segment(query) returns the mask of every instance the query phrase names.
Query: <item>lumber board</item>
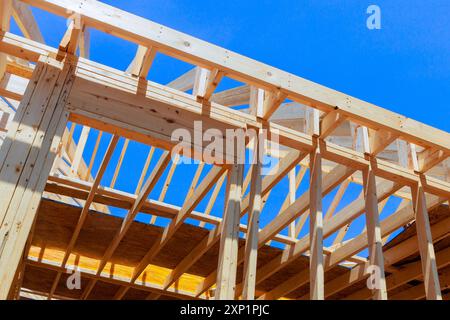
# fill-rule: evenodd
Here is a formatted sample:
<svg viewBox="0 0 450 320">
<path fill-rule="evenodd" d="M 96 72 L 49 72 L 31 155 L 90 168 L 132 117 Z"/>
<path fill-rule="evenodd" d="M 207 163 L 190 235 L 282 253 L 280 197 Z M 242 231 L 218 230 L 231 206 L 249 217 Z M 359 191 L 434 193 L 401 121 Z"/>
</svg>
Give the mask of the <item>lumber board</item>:
<svg viewBox="0 0 450 320">
<path fill-rule="evenodd" d="M 355 121 L 374 129 L 383 129 L 422 145 L 438 148 L 450 153 L 450 134 L 361 100 L 328 88 L 294 75 L 259 62 L 156 23 L 108 5 L 98 1 L 38 0 L 24 0 L 24 2 L 56 14 L 68 17 L 70 12 L 75 12 L 79 13 L 87 25 L 100 30 L 145 46 L 156 46 L 159 51 L 202 67 L 216 68 L 225 72 L 229 77 L 270 90 L 278 89 L 284 92 L 291 98 L 307 105 L 316 107 L 328 112 L 337 108 L 350 117 Z"/>
<path fill-rule="evenodd" d="M 1 148 L 0 177 L 2 188 L 0 211 L 1 224 L 0 235 L 2 243 L 0 255 L 0 298 L 6 298 L 27 239 L 49 174 L 58 150 L 68 117 L 66 106 L 66 100 L 74 80 L 72 67 L 58 64 L 52 66 L 44 62 L 38 65 L 33 76 L 35 79 L 26 90 L 22 104 L 14 119 L 11 130 Z"/>
</svg>

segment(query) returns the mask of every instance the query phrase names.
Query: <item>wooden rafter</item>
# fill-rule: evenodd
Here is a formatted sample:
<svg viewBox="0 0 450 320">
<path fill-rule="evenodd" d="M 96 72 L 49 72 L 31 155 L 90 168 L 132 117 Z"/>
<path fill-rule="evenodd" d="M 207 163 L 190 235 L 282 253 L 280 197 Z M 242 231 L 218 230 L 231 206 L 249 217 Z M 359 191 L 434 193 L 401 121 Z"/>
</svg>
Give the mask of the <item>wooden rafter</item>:
<svg viewBox="0 0 450 320">
<path fill-rule="evenodd" d="M 197 68 L 192 68 L 187 72 L 183 74 L 166 85 L 169 87 L 182 91 L 187 91 L 193 88 L 194 84 L 195 77 L 196 71 Z"/>
<path fill-rule="evenodd" d="M 93 202 L 96 193 L 100 185 L 101 181 L 113 154 L 116 146 L 119 140 L 119 136 L 113 136 L 110 142 L 102 161 L 93 184 L 89 192 L 89 194 L 85 202 L 78 221 L 75 229 L 70 240 L 65 254 L 61 264 L 63 268 L 65 267 L 72 251 L 76 243 L 83 226 L 88 214 L 90 207 Z M 58 283 L 59 283 L 62 273 L 58 272 L 53 283 L 52 288 L 50 292 L 49 299 L 51 299 Z"/>
<path fill-rule="evenodd" d="M 0 30 L 3 31 L 9 31 L 10 27 L 10 23 L 12 12 L 12 0 L 1 0 L 0 3 Z M 0 53 L 0 80 L 2 80 L 5 74 L 7 67 L 7 58 L 6 54 L 2 53 Z"/>
<path fill-rule="evenodd" d="M 213 94 L 211 100 L 219 104 L 230 107 L 234 107 L 244 105 L 248 103 L 250 99 L 250 86 L 246 85 L 235 88 L 226 90 Z"/>
<path fill-rule="evenodd" d="M 93 202 L 95 195 L 97 192 L 104 174 L 110 161 L 113 154 L 116 146 L 118 142 L 119 138 L 118 136 L 113 136 L 110 142 L 102 161 L 90 191 L 89 190 L 89 195 L 85 203 L 75 230 L 69 243 L 62 265 L 65 266 L 71 252 L 76 243 L 79 234 L 81 230 L 88 213 L 90 206 Z"/>
<path fill-rule="evenodd" d="M 261 239 L 267 239 L 284 228 L 290 222 L 297 216 L 305 213 L 309 208 L 308 192 L 295 201 L 296 202 L 275 218 L 266 228 L 261 231 Z M 280 269 L 284 265 L 298 255 L 308 249 L 306 239 L 303 239 L 297 243 L 293 255 L 291 250 L 286 250 L 286 255 L 282 255 L 274 259 L 272 262 L 261 268 L 257 282 L 262 281 Z M 361 198 L 342 210 L 346 210 L 352 218 L 347 218 L 345 214 L 340 213 L 335 217 L 325 224 L 323 237 L 327 237 L 339 228 L 344 227 L 346 223 L 342 223 L 342 218 L 347 219 L 347 222 L 351 221 L 356 217 L 352 217 L 354 213 L 358 216 L 363 213 L 365 202 Z M 323 178 L 322 185 L 322 194 L 324 195 L 328 193 L 354 172 L 352 169 L 344 166 L 337 166 L 333 171 Z M 385 188 L 386 192 L 383 190 L 378 198 L 380 201 L 383 200 L 401 187 L 399 185 L 387 183 Z M 291 285 L 296 283 L 292 281 Z M 337 227 L 335 223 L 337 221 Z M 317 114 L 316 119 L 317 122 Z"/>
<path fill-rule="evenodd" d="M 362 168 L 368 165 L 368 161 L 365 159 L 363 154 L 356 152 L 351 152 L 329 142 L 321 141 L 320 144 L 323 151 L 323 157 L 333 161 L 345 163 L 350 166 L 355 166 L 355 168 Z M 377 176 L 397 181 L 404 184 L 411 184 L 415 183 L 421 179 L 419 175 L 414 173 L 413 170 L 406 170 L 390 163 L 378 159 L 374 169 Z M 296 147 L 309 149 L 312 148 L 312 142 L 307 136 L 299 134 L 295 134 L 291 131 L 284 131 L 283 127 L 271 124 L 270 130 L 277 130 L 277 133 L 283 143 L 289 143 L 291 147 Z M 427 192 L 445 194 L 450 193 L 450 189 L 445 182 L 437 181 L 431 177 L 427 177 L 424 187 Z M 97 123 L 85 122 L 86 118 L 83 118 L 82 113 L 77 116 L 73 113 L 71 118 L 78 121 L 82 121 L 88 124 L 95 125 Z M 236 119 L 236 116 L 231 116 L 226 118 L 220 117 L 223 121 L 229 123 L 231 119 Z M 2 40 L 3 45 L 6 41 L 17 41 L 10 37 L 5 37 Z M 91 88 L 98 94 L 100 90 L 91 83 Z M 259 126 L 254 123 L 249 123 L 246 125 Z M 121 134 L 128 136 L 126 132 L 121 131 Z M 89 79 L 95 78 L 95 75 L 90 75 Z M 235 112 L 230 109 L 227 109 L 227 112 Z M 202 107 L 198 105 L 200 114 Z M 135 135 L 135 138 L 139 139 L 139 135 Z M 214 108 L 210 109 L 212 115 Z M 112 108 L 107 112 L 113 112 Z"/>
<path fill-rule="evenodd" d="M 225 211 L 222 229 L 222 234 L 221 238 L 217 271 L 217 286 L 214 298 L 217 300 L 226 300 L 233 299 L 235 295 L 235 290 L 239 243 L 239 229 L 238 227 L 240 218 L 243 176 L 244 164 L 233 165 L 228 174 L 227 183 L 227 190 L 225 204 Z"/>
<path fill-rule="evenodd" d="M 436 259 L 430 225 L 425 194 L 423 191 L 422 185 L 420 183 L 410 189 L 413 196 L 412 202 L 415 214 L 418 244 L 421 258 L 423 276 L 426 295 L 428 300 L 442 300 L 442 297 L 439 280 L 438 271 L 436 264 Z"/>
<path fill-rule="evenodd" d="M 49 181 L 45 187 L 45 191 L 57 194 L 64 195 L 82 200 L 86 200 L 92 185 L 91 183 L 72 178 L 67 178 L 57 175 L 49 176 Z M 131 208 L 137 197 L 136 195 L 104 187 L 98 190 L 98 194 L 94 198 L 94 202 L 125 209 Z M 165 218 L 174 219 L 182 208 L 177 206 L 171 205 L 153 200 L 147 200 L 141 209 L 141 213 L 150 214 L 155 214 Z M 202 213 L 194 211 L 189 214 L 189 218 L 216 226 L 220 225 L 222 218 L 209 215 L 206 211 Z M 292 244 L 295 242 L 290 238 L 279 234 L 273 237 L 277 242 L 288 244 Z M 239 231 L 247 233 L 247 226 L 241 223 Z M 218 183 L 223 180 L 226 175 L 222 175 Z"/>
<path fill-rule="evenodd" d="M 318 148 L 310 154 L 310 173 L 310 227 L 309 231 L 310 243 L 310 292 L 311 300 L 324 300 L 324 284 L 323 249 L 323 223 L 322 200 L 322 179 L 321 156 Z"/>
<path fill-rule="evenodd" d="M 0 235 L 3 243 L 0 259 L 0 298 L 6 299 L 28 237 L 47 178 L 50 172 L 67 122 L 68 114 L 65 108 L 65 103 L 73 82 L 72 67 L 63 67 L 59 64 L 50 66 L 43 62 L 38 64 L 33 74 L 34 84 L 28 87 L 16 116 L 18 120 L 11 127 L 10 140 L 4 142 L 1 147 L 0 158 L 0 178 L 2 185 L 0 212 L 2 227 Z M 14 170 L 15 174 L 11 175 L 10 170 Z M 12 226 L 21 226 L 15 227 L 11 230 Z"/>
<path fill-rule="evenodd" d="M 305 157 L 305 154 L 300 153 L 296 151 L 293 151 L 279 163 L 280 164 L 271 171 L 262 181 L 261 195 L 263 198 L 263 202 L 261 210 L 262 211 L 264 204 L 264 197 L 268 196 L 273 187 L 294 167 Z M 197 296 L 201 294 L 207 290 L 215 283 L 217 276 L 215 271 L 210 274 L 200 286 L 197 292 Z M 250 200 L 250 195 L 248 195 L 242 200 L 241 209 L 241 217 L 248 211 Z M 238 257 L 238 264 L 243 263 L 244 259 L 243 250 L 239 250 Z M 220 238 L 220 233 L 215 239 L 217 242 Z"/>
<path fill-rule="evenodd" d="M 414 280 L 420 280 L 422 277 L 422 269 L 421 262 L 412 262 L 404 267 L 403 270 L 395 272 L 386 277 L 386 285 L 388 290 L 391 291 L 399 287 L 404 284 Z M 447 248 L 436 253 L 436 264 L 439 269 L 447 267 L 450 263 L 450 248 Z M 359 290 L 346 297 L 346 299 L 359 300 L 366 299 L 370 299 L 370 292 L 367 290 Z M 426 292 L 425 287 L 423 291 Z"/>
<path fill-rule="evenodd" d="M 140 211 L 146 200 L 166 168 L 170 160 L 170 154 L 166 151 L 161 157 L 155 168 L 147 180 L 135 201 L 132 207 L 128 212 L 120 228 L 112 240 L 109 246 L 106 250 L 98 268 L 97 275 L 100 275 L 103 269 L 106 265 L 108 261 L 112 256 L 129 229 L 136 216 Z M 82 297 L 86 299 L 95 285 L 96 280 L 92 280 L 84 291 Z"/>
<path fill-rule="evenodd" d="M 373 297 L 374 300 L 387 300 L 387 293 L 385 277 L 384 262 L 382 247 L 382 239 L 380 227 L 380 221 L 378 207 L 378 200 L 375 175 L 372 168 L 372 163 L 363 170 L 363 184 L 365 203 L 366 229 L 368 243 L 370 268 Z M 378 153 L 393 141 L 391 137 L 387 137 L 375 139 L 376 133 L 369 136 L 367 128 L 363 128 L 363 140 L 365 152 L 371 157 L 374 154 Z"/>
<path fill-rule="evenodd" d="M 136 77 L 141 78 L 146 78 L 156 56 L 157 50 L 154 46 L 149 48 L 143 46 L 139 46 L 136 54 L 132 62 L 128 67 L 127 72 Z"/>
<path fill-rule="evenodd" d="M 83 27 L 80 18 L 75 18 L 71 20 L 71 21 L 59 45 L 58 60 L 62 60 L 66 54 L 71 55 L 75 55 L 80 41 L 81 31 Z"/>
</svg>

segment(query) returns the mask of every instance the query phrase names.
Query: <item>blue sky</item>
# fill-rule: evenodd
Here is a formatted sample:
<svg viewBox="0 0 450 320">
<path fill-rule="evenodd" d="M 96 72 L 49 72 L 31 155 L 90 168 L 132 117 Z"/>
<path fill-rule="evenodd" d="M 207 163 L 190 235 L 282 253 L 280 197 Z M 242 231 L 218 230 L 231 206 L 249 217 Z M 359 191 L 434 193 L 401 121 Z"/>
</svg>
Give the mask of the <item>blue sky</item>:
<svg viewBox="0 0 450 320">
<path fill-rule="evenodd" d="M 152 0 L 116 1 L 110 0 L 104 2 L 250 57 L 420 121 L 450 132 L 450 29 L 447 24 L 450 11 L 450 0 L 422 1 L 348 0 L 294 1 L 280 0 L 212 1 Z M 91 59 L 124 70 L 135 55 L 135 45 L 94 30 L 92 34 Z M 118 188 L 133 192 L 148 148 L 137 144 L 131 144 L 124 166 L 128 166 L 133 177 L 129 180 L 119 175 Z M 164 84 L 192 67 L 173 59 L 159 56 L 149 78 Z M 65 20 L 34 9 L 36 17 L 48 44 L 56 47 L 63 35 Z M 169 190 L 168 202 L 179 204 L 179 192 L 185 192 L 195 170 L 191 168 L 177 169 L 174 185 Z M 274 217 L 287 191 L 287 181 L 283 181 L 274 191 L 271 205 L 265 210 L 261 223 L 266 224 Z M 382 30 L 370 30 L 366 28 L 367 6 L 377 4 L 381 8 Z M 88 160 L 95 141 L 95 136 L 89 142 L 84 156 Z M 223 198 L 221 194 L 212 214 L 218 214 L 223 206 Z M 392 199 L 388 204 L 385 215 L 394 209 L 396 200 Z M 357 188 L 349 192 L 348 201 L 357 196 Z M 325 211 L 334 192 L 324 200 Z M 111 179 L 112 173 L 108 170 L 104 179 Z M 298 195 L 307 187 L 302 185 Z M 120 149 L 114 154 L 117 159 Z M 206 206 L 203 201 L 199 208 Z"/>
</svg>

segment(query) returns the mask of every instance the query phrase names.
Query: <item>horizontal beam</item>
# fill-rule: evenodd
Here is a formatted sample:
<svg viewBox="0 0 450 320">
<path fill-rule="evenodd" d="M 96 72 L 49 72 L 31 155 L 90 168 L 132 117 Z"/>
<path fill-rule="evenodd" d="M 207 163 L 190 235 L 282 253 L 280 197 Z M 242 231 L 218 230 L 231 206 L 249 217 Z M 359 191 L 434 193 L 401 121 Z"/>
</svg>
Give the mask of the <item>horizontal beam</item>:
<svg viewBox="0 0 450 320">
<path fill-rule="evenodd" d="M 327 113 L 337 108 L 354 121 L 375 129 L 384 129 L 402 137 L 410 142 L 425 146 L 436 147 L 450 153 L 450 134 L 361 100 L 323 86 L 286 72 L 264 64 L 233 52 L 171 29 L 143 18 L 121 10 L 98 1 L 66 0 L 23 0 L 25 2 L 58 15 L 68 17 L 74 12 L 78 13 L 86 25 L 147 47 L 155 46 L 160 51 L 166 54 L 199 66 L 224 71 L 229 77 L 273 91 L 279 90 L 292 99 L 298 102 L 321 109 Z"/>
<path fill-rule="evenodd" d="M 313 146 L 312 137 L 305 134 L 274 123 L 262 124 L 253 116 L 213 103 L 205 116 L 203 105 L 190 95 L 152 82 L 147 82 L 147 92 L 145 97 L 136 94 L 142 87 L 140 81 L 121 71 L 81 58 L 77 62 L 77 70 L 76 79 L 69 104 L 72 100 L 71 112 L 76 114 L 76 118 L 72 115 L 71 120 L 85 121 L 87 125 L 135 139 L 144 141 L 165 149 L 170 149 L 174 145 L 167 145 L 170 138 L 167 128 L 168 124 L 176 128 L 191 126 L 194 121 L 204 121 L 206 127 L 221 129 L 228 128 L 267 128 L 269 132 L 269 139 L 279 138 L 281 144 L 294 149 L 310 152 Z M 450 183 L 418 173 L 395 164 L 374 157 L 368 160 L 365 154 L 321 140 L 320 149 L 323 158 L 352 167 L 356 170 L 366 168 L 370 161 L 376 175 L 403 185 L 412 185 L 421 181 L 425 191 L 443 197 L 450 197 Z M 41 55 L 53 55 L 57 53 L 55 49 L 6 32 L 0 42 L 0 49 L 12 55 L 35 61 Z M 172 117 L 174 113 L 170 112 L 170 119 L 163 113 L 167 108 L 179 112 L 178 117 Z M 154 112 L 152 110 L 158 111 L 153 119 L 161 129 L 155 132 L 155 124 L 148 121 Z M 89 105 L 81 103 L 75 104 L 83 95 L 88 99 Z M 107 102 L 112 94 L 116 99 L 114 104 Z M 150 103 L 160 108 L 148 107 Z M 129 122 L 134 119 L 141 122 Z M 131 108 L 127 104 L 136 106 Z"/>
</svg>

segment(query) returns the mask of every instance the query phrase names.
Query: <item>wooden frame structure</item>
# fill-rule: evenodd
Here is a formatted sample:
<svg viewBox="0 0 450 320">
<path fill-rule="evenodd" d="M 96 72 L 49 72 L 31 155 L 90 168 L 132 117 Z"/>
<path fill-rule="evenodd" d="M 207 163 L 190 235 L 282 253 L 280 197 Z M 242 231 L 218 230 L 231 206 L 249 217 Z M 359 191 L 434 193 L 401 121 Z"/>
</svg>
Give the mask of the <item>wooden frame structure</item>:
<svg viewBox="0 0 450 320">
<path fill-rule="evenodd" d="M 87 299 L 106 281 L 119 287 L 112 298 L 122 299 L 139 289 L 148 293 L 147 300 L 171 296 L 178 298 L 255 299 L 304 298 L 317 299 L 349 297 L 366 299 L 413 298 L 441 299 L 448 296 L 448 248 L 433 249 L 435 244 L 446 239 L 450 228 L 449 218 L 432 225 L 429 212 L 447 206 L 450 198 L 450 134 L 176 31 L 94 0 L 0 0 L 0 95 L 16 107 L 3 126 L 7 132 L 0 150 L 0 299 L 13 299 L 30 294 L 23 285 L 31 267 L 50 270 L 56 274 L 49 288 L 31 292 L 49 299 L 70 299 L 57 291 L 69 267 L 79 269 L 87 282 L 78 298 Z M 216 139 L 222 140 L 226 129 L 266 131 L 268 136 L 248 141 L 248 148 L 272 157 L 271 148 L 280 147 L 278 165 L 263 177 L 260 156 L 248 170 L 226 151 L 218 156 L 228 164 L 199 163 L 184 201 L 178 206 L 165 202 L 177 167 L 169 155 L 176 145 L 171 139 L 172 132 L 181 128 L 194 135 L 199 120 L 205 129 L 219 129 Z M 79 216 L 63 252 L 38 247 L 35 239 L 40 239 L 40 209 L 48 199 L 80 207 Z M 123 208 L 127 213 L 96 263 L 80 262 L 79 244 L 93 209 L 107 215 L 112 208 Z M 170 219 L 137 263 L 130 268 L 115 270 L 113 261 L 140 213 L 152 215 L 151 226 L 159 216 Z M 136 55 L 126 72 L 89 60 L 89 31 L 90 27 L 137 44 Z M 198 221 L 206 234 L 169 271 L 157 265 L 158 259 L 185 230 L 187 218 Z M 131 141 L 151 146 L 134 193 L 118 190 L 117 183 Z M 46 46 L 28 4 L 71 20 L 58 48 Z M 146 79 L 159 53 L 192 64 L 194 68 L 165 86 Z M 289 191 L 279 213 L 266 226 L 260 227 L 259 219 L 273 189 L 289 176 Z M 218 246 L 217 266 L 202 277 L 192 277 L 188 271 Z M 388 236 L 412 223 L 416 226 L 418 235 L 386 250 Z M 125 138 L 110 185 L 105 185 L 102 179 L 121 140 Z M 261 266 L 259 251 L 264 252 L 272 240 L 282 244 L 278 254 Z M 366 229 L 349 239 L 345 236 L 352 223 L 365 213 Z M 225 182 L 225 204 L 221 218 L 210 214 Z M 397 210 L 382 220 L 379 215 L 390 198 L 402 199 Z M 350 185 L 362 188 L 362 195 L 338 209 Z M 310 266 L 279 279 L 283 270 L 306 258 Z M 406 271 L 394 265 L 409 256 L 420 253 L 421 263 L 408 264 Z M 99 131 L 90 160 L 83 158 L 86 145 L 94 131 Z M 369 293 L 362 288 L 339 297 L 349 287 L 368 278 L 371 284 Z M 245 85 L 215 92 L 225 76 Z M 208 143 L 192 141 L 192 156 L 199 160 Z M 297 198 L 297 190 L 309 170 L 309 189 Z M 148 198 L 165 174 L 158 201 Z M 258 286 L 278 276 L 279 281 L 267 290 L 258 290 Z M 8 32 L 12 16 L 24 36 Z M 162 275 L 159 284 L 144 277 L 149 270 Z M 417 286 L 392 293 L 395 289 L 414 280 L 421 282 Z M 101 157 L 102 135 L 112 135 L 109 144 Z M 328 210 L 323 210 L 323 198 L 335 193 Z M 204 212 L 194 211 L 210 195 Z M 326 247 L 323 240 L 335 236 L 334 245 Z M 343 273 L 330 278 L 326 275 L 337 268 Z M 298 294 L 296 290 L 309 285 L 309 293 Z M 73 137 L 76 126 L 82 127 L 79 139 Z M 367 248 L 368 259 L 357 254 Z M 245 246 L 240 245 L 240 234 L 245 234 Z M 95 174 L 93 165 L 101 158 Z M 249 223 L 240 224 L 246 214 Z M 233 107 L 248 105 L 244 110 Z M 309 217 L 309 229 L 304 227 Z"/>
</svg>

